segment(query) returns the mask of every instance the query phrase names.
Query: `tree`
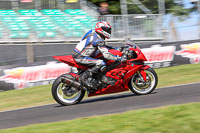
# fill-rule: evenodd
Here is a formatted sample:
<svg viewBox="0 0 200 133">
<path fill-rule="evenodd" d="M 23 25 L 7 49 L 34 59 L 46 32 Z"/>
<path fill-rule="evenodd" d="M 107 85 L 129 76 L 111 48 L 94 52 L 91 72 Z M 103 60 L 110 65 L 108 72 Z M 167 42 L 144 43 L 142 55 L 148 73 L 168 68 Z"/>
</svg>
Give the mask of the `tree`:
<svg viewBox="0 0 200 133">
<path fill-rule="evenodd" d="M 196 8 L 194 5 L 193 7 L 188 9 L 184 8 L 184 5 L 182 0 L 165 0 L 165 3 L 166 13 L 171 13 L 177 16 L 187 16 L 188 14 L 196 9 Z M 99 3 L 104 2 L 108 2 L 109 6 L 109 10 L 111 14 L 119 14 L 121 13 L 120 8 L 120 0 L 88 0 L 98 6 L 99 6 Z M 158 6 L 158 0 L 139 0 L 149 9 L 150 9 L 153 14 L 157 14 L 159 13 Z M 128 13 L 131 14 L 144 14 L 144 12 L 140 9 L 137 7 L 138 6 L 134 4 L 133 5 L 131 0 L 127 0 L 128 6 Z"/>
<path fill-rule="evenodd" d="M 89 1 L 96 5 L 97 6 L 99 6 L 101 2 L 107 2 L 109 5 L 109 12 L 112 14 L 120 14 L 121 13 L 120 8 L 120 0 L 87 0 Z"/>
</svg>

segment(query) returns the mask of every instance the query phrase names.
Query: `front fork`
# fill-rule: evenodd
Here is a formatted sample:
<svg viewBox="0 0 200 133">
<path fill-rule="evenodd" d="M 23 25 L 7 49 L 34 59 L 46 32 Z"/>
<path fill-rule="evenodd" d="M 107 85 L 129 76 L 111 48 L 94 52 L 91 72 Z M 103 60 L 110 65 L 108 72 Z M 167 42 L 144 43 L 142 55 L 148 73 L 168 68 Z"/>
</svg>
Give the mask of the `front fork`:
<svg viewBox="0 0 200 133">
<path fill-rule="evenodd" d="M 142 81 L 142 82 L 146 82 L 146 72 L 144 70 L 140 70 L 138 71 L 137 72 L 138 76 L 139 76 Z"/>
</svg>

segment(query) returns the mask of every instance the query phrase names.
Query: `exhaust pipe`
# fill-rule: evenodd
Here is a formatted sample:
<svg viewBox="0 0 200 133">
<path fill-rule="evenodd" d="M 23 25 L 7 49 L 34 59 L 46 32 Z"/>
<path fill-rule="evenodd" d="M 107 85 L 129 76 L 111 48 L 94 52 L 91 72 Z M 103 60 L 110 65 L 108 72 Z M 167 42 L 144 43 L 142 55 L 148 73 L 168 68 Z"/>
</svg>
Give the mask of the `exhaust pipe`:
<svg viewBox="0 0 200 133">
<path fill-rule="evenodd" d="M 79 83 L 79 82 L 74 80 L 74 76 L 73 78 L 70 74 L 68 75 L 63 75 L 61 78 L 61 82 L 65 83 L 66 84 L 71 87 L 73 87 L 79 90 L 83 87 L 81 87 L 81 83 Z"/>
</svg>

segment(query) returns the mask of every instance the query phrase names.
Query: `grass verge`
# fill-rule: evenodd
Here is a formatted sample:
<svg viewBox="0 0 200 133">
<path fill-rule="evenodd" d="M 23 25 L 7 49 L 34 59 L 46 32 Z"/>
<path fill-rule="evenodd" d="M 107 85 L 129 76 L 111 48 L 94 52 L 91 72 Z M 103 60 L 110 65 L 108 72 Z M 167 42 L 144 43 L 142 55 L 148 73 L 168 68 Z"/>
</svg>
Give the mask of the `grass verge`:
<svg viewBox="0 0 200 133">
<path fill-rule="evenodd" d="M 48 104 L 55 103 L 51 95 L 51 85 L 46 85 L 44 86 L 40 86 L 19 90 L 14 90 L 2 92 L 0 92 L 0 111 L 12 110 L 15 109 L 29 107 L 43 105 Z M 200 69 L 200 64 L 191 64 L 187 65 L 184 65 L 166 68 L 156 69 L 156 71 L 158 75 L 159 83 L 158 82 L 158 87 L 162 87 L 167 86 L 182 84 L 196 82 L 200 82 L 200 75 L 199 77 Z"/>
<path fill-rule="evenodd" d="M 126 113 L 107 115 L 103 116 L 99 116 L 84 118 L 75 119 L 75 120 L 57 122 L 44 124 L 38 124 L 15 128 L 10 129 L 0 130 L 0 133 L 35 133 L 39 132 L 46 133 L 80 133 L 78 132 L 85 133 L 199 133 L 200 129 L 200 117 L 199 113 L 200 103 L 191 103 L 193 104 L 188 104 L 172 106 L 168 106 L 159 108 L 151 109 L 147 109 L 125 112 Z"/>
</svg>

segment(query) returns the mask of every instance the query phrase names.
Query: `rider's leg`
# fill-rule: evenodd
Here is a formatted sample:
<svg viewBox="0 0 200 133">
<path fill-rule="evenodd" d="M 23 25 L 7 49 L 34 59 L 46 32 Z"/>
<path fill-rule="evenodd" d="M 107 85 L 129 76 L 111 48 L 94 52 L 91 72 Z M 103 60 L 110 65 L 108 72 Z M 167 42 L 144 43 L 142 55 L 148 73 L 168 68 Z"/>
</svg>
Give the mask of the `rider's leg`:
<svg viewBox="0 0 200 133">
<path fill-rule="evenodd" d="M 88 65 L 92 65 L 95 66 L 85 71 L 80 77 L 80 79 L 84 86 L 85 86 L 89 88 L 93 88 L 95 85 L 94 81 L 93 83 L 92 81 L 94 77 L 94 75 L 98 73 L 100 71 L 98 70 L 103 71 L 106 67 L 106 65 L 104 61 L 102 60 L 95 59 L 90 57 L 84 57 L 78 60 L 76 58 L 76 61 L 82 64 Z"/>
</svg>

